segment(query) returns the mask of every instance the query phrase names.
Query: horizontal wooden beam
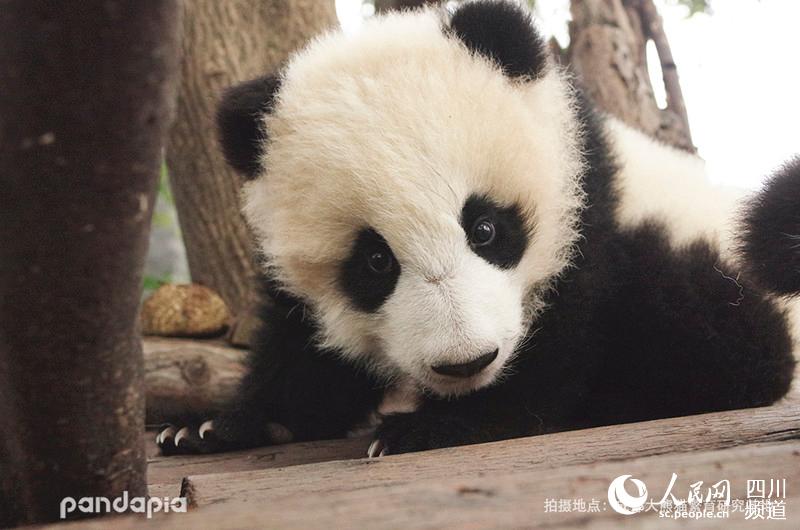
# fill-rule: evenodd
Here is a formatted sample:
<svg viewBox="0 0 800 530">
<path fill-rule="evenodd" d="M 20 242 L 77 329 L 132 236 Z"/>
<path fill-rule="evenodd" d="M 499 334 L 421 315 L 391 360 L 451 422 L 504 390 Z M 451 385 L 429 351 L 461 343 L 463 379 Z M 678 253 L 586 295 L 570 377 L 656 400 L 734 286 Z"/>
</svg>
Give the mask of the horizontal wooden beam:
<svg viewBox="0 0 800 530">
<path fill-rule="evenodd" d="M 374 460 L 342 461 L 269 470 L 189 476 L 185 482 L 193 503 L 200 506 L 231 500 L 276 501 L 299 495 L 315 495 L 332 491 L 344 491 L 404 484 L 437 477 L 466 478 L 504 474 L 518 470 L 552 470 L 563 466 L 586 465 L 600 462 L 732 447 L 800 438 L 800 407 L 794 398 L 770 407 L 716 413 L 589 429 L 483 444 L 386 457 Z"/>
<path fill-rule="evenodd" d="M 191 510 L 186 514 L 170 514 L 147 521 L 142 518 L 127 517 L 114 520 L 115 529 L 210 527 L 224 529 L 271 527 L 288 529 L 371 528 L 455 528 L 540 527 L 615 529 L 624 523 L 627 528 L 669 528 L 688 523 L 662 519 L 653 511 L 626 516 L 616 513 L 608 504 L 608 489 L 612 480 L 622 475 L 630 475 L 646 484 L 649 499 L 661 500 L 674 472 L 678 477 L 671 491 L 678 498 L 686 499 L 691 484 L 700 481 L 707 487 L 721 480 L 729 480 L 732 499 L 745 500 L 748 479 L 786 479 L 786 521 L 746 521 L 744 512 L 732 512 L 727 519 L 702 519 L 692 523 L 697 528 L 789 528 L 800 511 L 800 440 L 793 441 L 751 445 L 723 450 L 674 453 L 593 464 L 569 465 L 545 469 L 525 460 L 508 460 L 504 470 L 488 469 L 478 474 L 458 476 L 458 469 L 483 469 L 482 453 L 475 452 L 483 446 L 469 446 L 434 452 L 451 473 L 434 476 L 422 469 L 417 480 L 394 482 L 390 474 L 382 484 L 350 482 L 352 477 L 314 474 L 309 480 L 318 482 L 304 494 L 261 491 L 260 496 L 248 495 L 241 482 L 228 501 Z M 588 504 L 596 500 L 598 511 L 550 512 L 545 507 L 549 499 L 583 500 Z M 315 466 L 298 467 L 247 473 L 251 482 L 263 479 L 278 483 L 284 470 L 311 471 Z M 526 447 L 535 455 L 538 445 L 535 437 L 515 441 L 521 448 Z M 81 524 L 84 529 L 109 528 L 107 520 Z M 231 476 L 216 475 L 217 486 L 229 485 Z M 360 461 L 349 464 L 364 469 L 381 464 Z M 403 457 L 387 457 L 383 462 L 398 461 Z M 408 461 L 405 466 L 411 470 L 414 464 Z"/>
<path fill-rule="evenodd" d="M 353 438 L 351 439 L 325 440 L 310 442 L 303 442 L 264 447 L 248 450 L 206 455 L 197 455 L 161 456 L 155 448 L 148 454 L 148 481 L 149 485 L 174 484 L 173 496 L 179 494 L 181 481 L 187 476 L 217 473 L 232 473 L 292 466 L 339 460 L 358 459 L 364 456 L 371 440 L 367 438 Z M 147 433 L 149 446 L 153 448 L 155 432 Z"/>
<path fill-rule="evenodd" d="M 262 513 L 259 519 L 253 512 L 249 516 L 251 521 L 282 528 L 327 528 L 343 526 L 358 528 L 428 528 L 455 527 L 481 528 L 548 526 L 594 528 L 618 528 L 623 521 L 633 527 L 651 527 L 660 522 L 656 511 L 628 516 L 617 514 L 608 504 L 608 489 L 612 479 L 628 473 L 645 483 L 656 502 L 663 496 L 674 472 L 679 476 L 672 490 L 678 498 L 687 498 L 690 483 L 701 481 L 707 486 L 725 478 L 731 482 L 732 498 L 745 499 L 747 479 L 785 478 L 792 486 L 787 513 L 796 517 L 799 499 L 796 487 L 800 481 L 800 441 L 786 443 L 743 447 L 730 450 L 674 454 L 595 464 L 550 468 L 547 472 L 510 460 L 505 472 L 489 471 L 467 478 L 439 478 L 424 474 L 416 481 L 398 484 L 388 480 L 380 487 L 345 482 L 343 478 L 331 476 L 327 482 L 329 489 L 323 493 L 261 498 Z M 544 512 L 547 499 L 598 501 L 599 512 Z M 475 459 L 469 448 L 461 448 L 438 456 L 452 469 L 467 467 L 480 469 L 481 461 Z M 703 520 L 699 527 L 746 528 L 754 522 L 744 520 L 744 513 L 733 513 L 727 521 Z M 239 498 L 224 508 L 215 510 L 212 514 L 234 513 L 237 508 L 255 503 Z M 534 446 L 536 441 L 528 438 L 525 445 Z"/>
</svg>

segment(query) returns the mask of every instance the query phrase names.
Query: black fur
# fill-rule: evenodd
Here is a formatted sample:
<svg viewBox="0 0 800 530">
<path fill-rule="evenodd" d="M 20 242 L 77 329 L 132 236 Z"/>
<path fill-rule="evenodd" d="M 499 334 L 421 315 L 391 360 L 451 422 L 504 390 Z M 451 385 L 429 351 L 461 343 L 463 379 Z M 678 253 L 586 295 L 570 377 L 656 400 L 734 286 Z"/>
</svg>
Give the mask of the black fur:
<svg viewBox="0 0 800 530">
<path fill-rule="evenodd" d="M 449 31 L 464 43 L 472 52 L 487 58 L 502 68 L 503 72 L 511 78 L 527 77 L 533 79 L 537 78 L 543 71 L 547 61 L 547 52 L 544 41 L 533 25 L 530 14 L 518 5 L 505 1 L 496 1 L 482 0 L 463 4 L 455 11 L 450 22 Z"/>
<path fill-rule="evenodd" d="M 201 440 L 197 434 L 198 422 L 191 425 L 190 436 L 175 446 L 173 436 L 160 445 L 164 454 L 217 452 L 272 444 L 287 441 L 274 439 L 274 433 L 268 428 L 269 424 L 280 424 L 291 434 L 291 440 L 296 441 L 344 437 L 350 429 L 367 417 L 368 412 L 376 407 L 383 393 L 383 382 L 339 359 L 335 353 L 315 347 L 313 339 L 316 329 L 303 303 L 284 293 L 274 297 L 275 284 L 267 281 L 266 290 L 274 301 L 263 306 L 261 316 L 264 323 L 251 348 L 249 372 L 240 384 L 240 391 L 223 413 L 215 417 L 213 430 Z"/>
<path fill-rule="evenodd" d="M 749 266 L 750 273 L 768 289 L 780 294 L 797 294 L 800 290 L 800 157 L 796 157 L 779 170 L 768 182 L 764 188 L 751 203 L 745 220 L 741 248 Z"/>
<path fill-rule="evenodd" d="M 231 166 L 249 179 L 255 178 L 262 170 L 260 159 L 266 136 L 262 123 L 263 116 L 271 111 L 275 96 L 281 83 L 277 76 L 265 76 L 235 86 L 226 91 L 221 98 L 216 117 L 218 130 L 219 141 L 226 159 Z"/>
<path fill-rule="evenodd" d="M 364 229 L 357 236 L 349 257 L 343 264 L 339 276 L 339 284 L 342 290 L 356 308 L 366 312 L 373 312 L 380 308 L 384 301 L 392 294 L 401 271 L 400 267 L 383 237 L 372 229 Z M 392 261 L 390 270 L 382 274 L 378 274 L 370 270 L 367 263 L 369 256 L 376 251 L 388 253 Z"/>
<path fill-rule="evenodd" d="M 501 207 L 486 197 L 474 195 L 467 199 L 461 213 L 460 221 L 468 240 L 475 223 L 480 220 L 486 219 L 492 222 L 495 228 L 495 236 L 492 242 L 484 246 L 472 246 L 474 252 L 489 262 L 502 268 L 510 268 L 518 264 L 524 253 L 530 235 L 526 229 L 518 206 Z"/>
</svg>

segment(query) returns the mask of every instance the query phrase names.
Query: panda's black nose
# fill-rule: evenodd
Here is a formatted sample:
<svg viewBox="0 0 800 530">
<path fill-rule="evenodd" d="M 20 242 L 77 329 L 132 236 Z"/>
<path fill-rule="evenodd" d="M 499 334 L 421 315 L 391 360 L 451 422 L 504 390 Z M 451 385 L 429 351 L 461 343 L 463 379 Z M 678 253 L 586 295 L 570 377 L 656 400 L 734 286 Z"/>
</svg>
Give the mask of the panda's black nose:
<svg viewBox="0 0 800 530">
<path fill-rule="evenodd" d="M 472 376 L 478 373 L 494 361 L 498 354 L 498 349 L 482 355 L 474 360 L 461 364 L 449 364 L 432 366 L 432 369 L 438 374 L 463 378 Z"/>
</svg>

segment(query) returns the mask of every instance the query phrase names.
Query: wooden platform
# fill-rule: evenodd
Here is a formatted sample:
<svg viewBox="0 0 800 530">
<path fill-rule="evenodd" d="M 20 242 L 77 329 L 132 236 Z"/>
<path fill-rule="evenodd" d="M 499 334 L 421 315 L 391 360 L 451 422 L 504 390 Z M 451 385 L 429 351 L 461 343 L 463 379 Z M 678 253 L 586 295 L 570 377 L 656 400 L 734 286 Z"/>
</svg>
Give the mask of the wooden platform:
<svg viewBox="0 0 800 530">
<path fill-rule="evenodd" d="M 354 439 L 283 445 L 220 455 L 161 457 L 152 441 L 156 433 L 148 433 L 150 495 L 169 496 L 186 495 L 190 513 L 155 516 L 152 520 L 127 516 L 113 519 L 80 524 L 80 528 L 444 528 L 546 527 L 563 528 L 678 528 L 800 528 L 800 392 L 796 387 L 788 398 L 771 407 L 710 414 L 577 431 L 412 454 L 364 459 L 369 439 Z M 747 520 L 744 512 L 734 512 L 726 519 L 673 520 L 659 517 L 656 510 L 627 516 L 616 513 L 608 503 L 609 482 L 621 475 L 631 475 L 647 484 L 648 496 L 657 501 L 664 495 L 673 472 L 678 476 L 672 491 L 679 498 L 686 498 L 691 484 L 702 480 L 704 489 L 725 478 L 731 482 L 731 499 L 747 500 L 747 480 L 786 479 L 785 520 Z M 593 501 L 598 511 L 588 511 Z M 635 493 L 629 483 L 627 492 Z"/>
</svg>

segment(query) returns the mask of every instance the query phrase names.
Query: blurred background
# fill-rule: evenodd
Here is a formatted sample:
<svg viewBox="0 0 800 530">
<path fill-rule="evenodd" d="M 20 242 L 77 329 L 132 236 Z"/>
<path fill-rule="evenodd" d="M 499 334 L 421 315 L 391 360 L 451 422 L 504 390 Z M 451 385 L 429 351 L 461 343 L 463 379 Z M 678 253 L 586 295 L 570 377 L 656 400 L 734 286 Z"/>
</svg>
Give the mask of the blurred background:
<svg viewBox="0 0 800 530">
<path fill-rule="evenodd" d="M 756 189 L 775 167 L 800 150 L 798 127 L 800 123 L 800 69 L 796 67 L 795 56 L 800 49 L 800 35 L 795 27 L 800 15 L 800 2 L 793 0 L 656 0 L 679 76 L 693 141 L 699 154 L 706 160 L 710 178 L 721 184 Z M 145 288 L 148 292 L 163 282 L 189 282 L 187 262 L 168 182 L 167 168 L 164 166 L 151 238 L 150 253 L 146 267 Z M 570 0 L 535 0 L 530 2 L 541 30 L 548 38 L 553 37 L 563 49 L 569 46 Z M 375 0 L 336 0 L 336 15 L 344 32 L 357 32 L 364 22 L 376 14 Z M 661 108 L 666 107 L 666 96 L 655 46 L 652 41 L 647 44 L 647 65 L 656 101 Z"/>
</svg>

